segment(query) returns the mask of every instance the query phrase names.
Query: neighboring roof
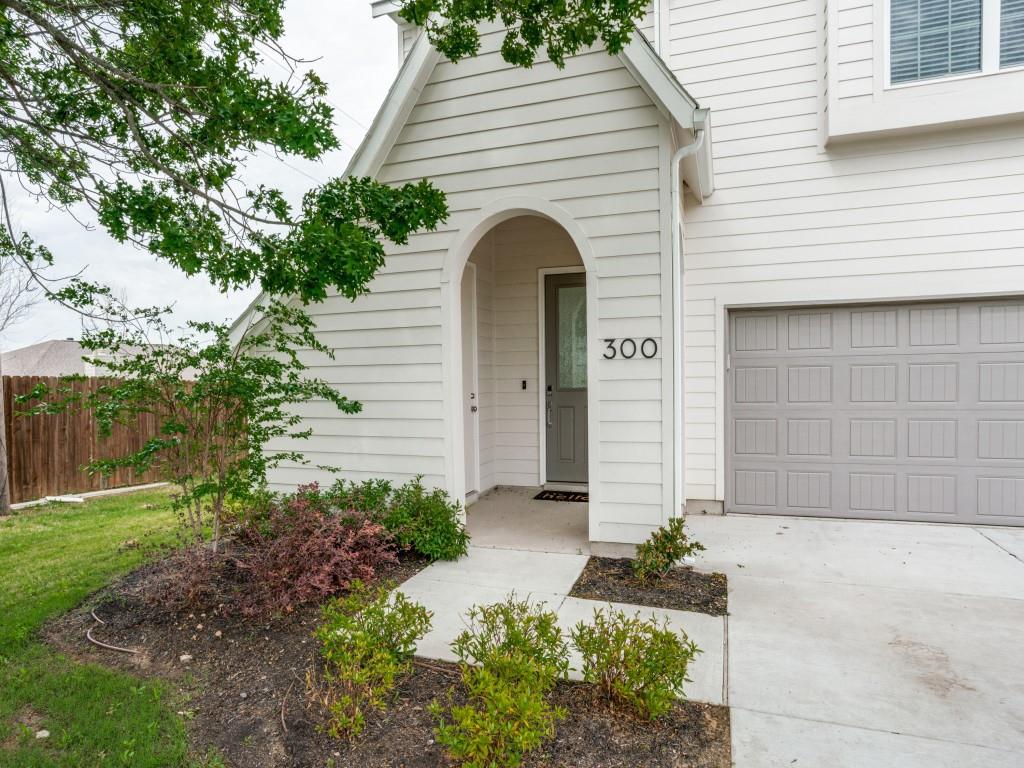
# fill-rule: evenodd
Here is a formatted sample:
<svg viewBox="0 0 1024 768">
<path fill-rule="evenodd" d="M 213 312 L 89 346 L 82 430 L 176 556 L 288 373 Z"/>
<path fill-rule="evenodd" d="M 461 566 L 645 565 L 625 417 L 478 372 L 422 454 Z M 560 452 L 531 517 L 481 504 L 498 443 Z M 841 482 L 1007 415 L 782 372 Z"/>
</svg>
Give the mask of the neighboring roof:
<svg viewBox="0 0 1024 768">
<path fill-rule="evenodd" d="M 83 357 L 110 359 L 105 354 L 87 351 L 74 339 L 46 341 L 0 354 L 0 369 L 5 376 L 39 376 L 54 377 L 74 375 L 95 376 L 105 376 L 105 366 L 86 362 Z M 195 376 L 194 369 L 185 369 L 184 378 L 192 380 Z M 129 355 L 136 354 L 138 347 L 125 348 L 125 353 Z"/>
<path fill-rule="evenodd" d="M 16 376 L 60 376 L 78 374 L 86 374 L 86 363 L 81 359 L 85 352 L 76 340 L 67 339 L 46 341 L 4 353 L 0 357 L 0 365 L 3 375 Z"/>
</svg>

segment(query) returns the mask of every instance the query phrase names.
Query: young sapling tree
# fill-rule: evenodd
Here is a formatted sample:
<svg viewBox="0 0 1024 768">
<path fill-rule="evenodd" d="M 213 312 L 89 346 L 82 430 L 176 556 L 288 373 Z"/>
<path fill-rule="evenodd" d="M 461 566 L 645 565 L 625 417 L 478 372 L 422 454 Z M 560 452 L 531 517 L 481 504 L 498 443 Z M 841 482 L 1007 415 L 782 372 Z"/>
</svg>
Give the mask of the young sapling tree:
<svg viewBox="0 0 1024 768">
<path fill-rule="evenodd" d="M 293 441 L 307 439 L 313 431 L 304 425 L 295 407 L 313 401 L 323 401 L 345 414 L 357 413 L 361 407 L 321 379 L 309 376 L 305 356 L 318 354 L 333 359 L 333 354 L 314 332 L 313 321 L 305 311 L 275 300 L 266 301 L 254 316 L 260 318 L 232 336 L 229 325 L 190 321 L 177 331 L 168 325 L 167 308 L 127 308 L 114 298 L 109 289 L 76 280 L 61 292 L 62 300 L 111 320 L 83 334 L 81 345 L 92 356 L 85 359 L 110 375 L 99 386 L 86 391 L 74 385 L 81 377 L 63 377 L 54 392 L 42 382 L 18 402 L 32 403 L 31 414 L 55 413 L 72 407 L 91 411 L 101 435 L 109 436 L 115 424 L 136 424 L 140 416 L 153 416 L 159 429 L 139 450 L 90 462 L 88 472 L 108 474 L 123 466 L 142 472 L 155 468 L 163 479 L 177 486 L 176 504 L 193 543 L 199 544 L 209 532 L 215 551 L 219 543 L 227 502 L 246 500 L 265 486 L 268 470 L 284 462 L 308 463 Z"/>
</svg>

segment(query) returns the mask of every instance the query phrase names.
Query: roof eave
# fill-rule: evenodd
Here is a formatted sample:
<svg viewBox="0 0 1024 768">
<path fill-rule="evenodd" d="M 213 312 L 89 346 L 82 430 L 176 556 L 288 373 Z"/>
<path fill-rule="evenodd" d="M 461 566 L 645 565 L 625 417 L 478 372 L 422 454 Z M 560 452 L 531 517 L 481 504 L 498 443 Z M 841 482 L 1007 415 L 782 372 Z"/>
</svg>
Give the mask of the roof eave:
<svg viewBox="0 0 1024 768">
<path fill-rule="evenodd" d="M 424 35 L 419 35 L 364 138 L 349 163 L 345 172 L 345 176 L 374 176 L 380 168 L 398 137 L 421 92 L 441 56 Z"/>
<path fill-rule="evenodd" d="M 684 160 L 682 164 L 683 179 L 695 197 L 701 202 L 714 191 L 714 183 L 711 156 L 711 135 L 710 110 L 702 108 L 679 81 L 643 35 L 638 32 L 620 54 L 620 59 L 666 118 L 687 138 L 684 142 L 697 140 L 699 132 L 703 131 L 702 145 L 699 151 Z"/>
<path fill-rule="evenodd" d="M 401 7 L 400 3 L 395 0 L 373 0 L 371 3 L 372 16 L 375 18 L 386 15 L 392 16 L 398 13 Z"/>
</svg>

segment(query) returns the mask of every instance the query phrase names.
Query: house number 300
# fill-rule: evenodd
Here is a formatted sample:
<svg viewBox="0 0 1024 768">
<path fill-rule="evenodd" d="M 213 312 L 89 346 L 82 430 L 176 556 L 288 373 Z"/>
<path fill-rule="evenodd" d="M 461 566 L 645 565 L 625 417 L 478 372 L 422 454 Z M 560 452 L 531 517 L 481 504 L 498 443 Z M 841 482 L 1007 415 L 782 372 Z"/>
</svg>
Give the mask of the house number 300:
<svg viewBox="0 0 1024 768">
<path fill-rule="evenodd" d="M 605 347 L 603 358 L 609 360 L 618 358 L 631 359 L 639 355 L 646 359 L 654 358 L 658 352 L 658 342 L 653 338 L 648 337 L 640 340 L 630 338 L 620 339 L 604 339 Z"/>
</svg>

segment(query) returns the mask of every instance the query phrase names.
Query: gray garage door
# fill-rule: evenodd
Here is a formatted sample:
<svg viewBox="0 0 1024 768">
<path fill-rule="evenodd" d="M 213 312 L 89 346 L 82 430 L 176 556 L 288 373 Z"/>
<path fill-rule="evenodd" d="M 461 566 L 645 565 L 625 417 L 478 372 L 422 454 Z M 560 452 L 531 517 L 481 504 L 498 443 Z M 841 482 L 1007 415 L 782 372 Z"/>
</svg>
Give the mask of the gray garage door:
<svg viewBox="0 0 1024 768">
<path fill-rule="evenodd" d="M 734 511 L 825 516 L 1024 525 L 1024 300 L 737 311 L 730 314 L 729 331 L 727 442 L 727 507 Z"/>
</svg>

